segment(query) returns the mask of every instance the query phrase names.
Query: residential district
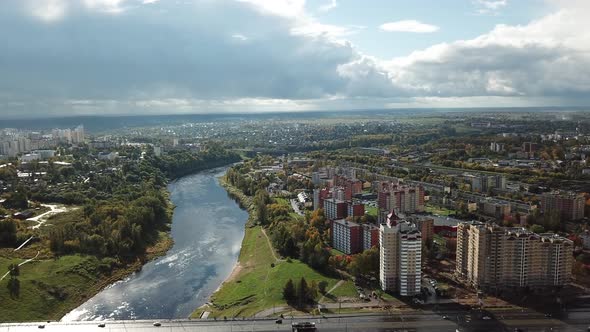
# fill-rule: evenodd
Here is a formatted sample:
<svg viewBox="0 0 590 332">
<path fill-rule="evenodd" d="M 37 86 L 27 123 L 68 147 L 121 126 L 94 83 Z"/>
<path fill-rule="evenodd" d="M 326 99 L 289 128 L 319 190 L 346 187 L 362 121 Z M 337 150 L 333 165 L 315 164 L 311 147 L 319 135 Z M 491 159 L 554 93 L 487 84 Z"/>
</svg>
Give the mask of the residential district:
<svg viewBox="0 0 590 332">
<path fill-rule="evenodd" d="M 67 271 L 79 271 L 81 265 L 90 277 L 84 285 L 112 282 L 128 274 L 136 259 L 143 265 L 169 228 L 170 214 L 166 215 L 166 182 L 208 168 L 230 165 L 220 182 L 250 213 L 238 266 L 247 268 L 236 270 L 192 317 L 205 318 L 248 316 L 260 317 L 315 312 L 390 310 L 452 303 L 483 309 L 530 308 L 551 316 L 586 306 L 590 284 L 590 236 L 588 220 L 590 213 L 590 121 L 584 113 L 558 114 L 542 113 L 535 119 L 525 112 L 516 115 L 471 113 L 435 114 L 416 119 L 404 114 L 360 119 L 304 116 L 300 119 L 201 121 L 87 130 L 80 124 L 67 129 L 4 129 L 0 131 L 1 259 L 7 290 L 4 299 L 14 305 L 41 295 L 66 304 L 56 312 L 35 312 L 33 318 L 59 318 L 102 287 L 75 299 L 71 285 L 56 286 L 52 281 L 17 283 L 28 273 L 36 273 L 36 261 L 72 264 Z M 258 246 L 269 246 L 268 259 L 263 264 L 244 257 L 249 240 L 268 239 Z M 248 273 L 266 275 L 275 268 L 277 285 L 269 285 L 263 291 L 248 281 Z M 8 320 L 26 320 L 32 312 L 18 314 L 6 309 Z M 84 261 L 63 261 L 68 256 Z"/>
</svg>

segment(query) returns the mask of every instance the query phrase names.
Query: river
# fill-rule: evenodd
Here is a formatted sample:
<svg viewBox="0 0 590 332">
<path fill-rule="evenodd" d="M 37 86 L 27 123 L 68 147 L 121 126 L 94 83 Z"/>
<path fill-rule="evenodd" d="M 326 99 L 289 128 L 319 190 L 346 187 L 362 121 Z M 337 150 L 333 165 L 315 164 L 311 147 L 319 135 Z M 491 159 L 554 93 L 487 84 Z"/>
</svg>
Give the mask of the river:
<svg viewBox="0 0 590 332">
<path fill-rule="evenodd" d="M 187 318 L 194 309 L 207 302 L 209 297 L 230 273 L 237 260 L 244 233 L 244 226 L 248 216 L 247 212 L 239 208 L 238 204 L 228 196 L 224 188 L 219 185 L 217 177 L 223 175 L 227 168 L 219 168 L 180 178 L 168 186 L 175 207 L 171 232 L 175 244 L 166 255 L 148 263 L 138 272 L 125 279 L 110 286 L 65 316 L 61 321 L 127 319 L 150 319 Z"/>
</svg>

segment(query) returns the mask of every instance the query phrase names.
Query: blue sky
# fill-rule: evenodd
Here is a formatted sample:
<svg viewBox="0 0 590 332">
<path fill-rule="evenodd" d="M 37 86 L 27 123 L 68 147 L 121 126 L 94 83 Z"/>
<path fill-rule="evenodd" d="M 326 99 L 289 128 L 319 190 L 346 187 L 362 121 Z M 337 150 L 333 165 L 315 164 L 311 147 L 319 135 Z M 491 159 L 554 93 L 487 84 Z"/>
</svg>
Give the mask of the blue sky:
<svg viewBox="0 0 590 332">
<path fill-rule="evenodd" d="M 382 58 L 388 58 L 406 55 L 417 49 L 422 49 L 441 42 L 450 42 L 460 39 L 469 39 L 474 38 L 491 30 L 498 24 L 516 25 L 525 24 L 533 19 L 541 17 L 551 11 L 551 6 L 541 0 L 518 0 L 508 1 L 497 9 L 481 13 L 487 8 L 479 2 L 471 0 L 414 0 L 410 1 L 398 0 L 370 0 L 366 1 L 352 0 L 342 0 L 336 1 L 337 6 L 331 10 L 322 12 L 316 9 L 332 1 L 315 0 L 307 5 L 322 22 L 341 26 L 363 26 L 357 33 L 349 35 L 348 39 L 358 47 L 362 52 Z M 435 32 L 416 34 L 400 32 L 389 32 L 379 29 L 380 24 L 401 20 L 415 20 L 428 24 L 435 25 L 440 29 Z"/>
<path fill-rule="evenodd" d="M 91 115 L 332 110 L 389 108 L 551 106 L 588 106 L 590 93 L 590 27 L 587 17 L 590 1 L 584 0 L 289 0 L 2 0 L 0 4 L 0 40 L 3 44 L 0 66 L 0 118 L 75 115 Z"/>
</svg>

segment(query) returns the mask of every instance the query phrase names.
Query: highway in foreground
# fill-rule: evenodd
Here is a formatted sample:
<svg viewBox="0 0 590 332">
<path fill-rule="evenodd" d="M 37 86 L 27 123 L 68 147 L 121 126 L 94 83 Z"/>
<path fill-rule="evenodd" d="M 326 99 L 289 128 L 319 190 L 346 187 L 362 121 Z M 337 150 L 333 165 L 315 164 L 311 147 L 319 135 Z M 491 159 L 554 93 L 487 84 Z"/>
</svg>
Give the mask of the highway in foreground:
<svg viewBox="0 0 590 332">
<path fill-rule="evenodd" d="M 291 319 L 287 318 L 283 319 L 281 324 L 277 324 L 274 319 L 242 320 L 228 321 L 216 320 L 165 320 L 157 321 L 161 326 L 154 326 L 155 320 L 125 321 L 84 322 L 53 322 L 0 324 L 0 332 L 27 331 L 110 331 L 114 332 L 173 331 L 200 331 L 207 332 L 230 331 L 291 331 L 291 322 L 311 321 L 315 323 L 318 331 L 448 331 L 453 332 L 486 331 L 515 331 L 516 327 L 522 331 L 587 331 L 590 324 L 590 310 L 578 311 L 568 317 L 560 319 L 548 318 L 541 314 L 529 311 L 507 311 L 494 313 L 458 310 L 444 310 L 439 312 L 427 311 L 418 311 L 401 314 L 384 315 L 366 314 L 331 316 L 324 318 L 312 317 Z M 98 323 L 105 323 L 102 328 Z"/>
</svg>

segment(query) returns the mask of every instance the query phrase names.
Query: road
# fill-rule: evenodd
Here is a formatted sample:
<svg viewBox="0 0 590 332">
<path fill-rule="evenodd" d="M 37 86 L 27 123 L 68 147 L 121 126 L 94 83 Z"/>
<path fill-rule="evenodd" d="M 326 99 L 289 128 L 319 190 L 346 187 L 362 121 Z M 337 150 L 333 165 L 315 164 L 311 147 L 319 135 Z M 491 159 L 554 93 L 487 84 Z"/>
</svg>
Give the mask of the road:
<svg viewBox="0 0 590 332">
<path fill-rule="evenodd" d="M 274 319 L 237 320 L 233 321 L 198 320 L 162 320 L 160 327 L 153 326 L 154 321 L 104 321 L 105 327 L 98 327 L 98 322 L 68 322 L 0 324 L 0 332 L 25 331 L 39 330 L 38 325 L 43 323 L 45 331 L 208 331 L 212 332 L 223 331 L 290 331 L 291 322 L 311 321 L 315 323 L 318 331 L 454 331 L 468 332 L 473 331 L 512 331 L 516 328 L 526 331 L 586 331 L 589 323 L 590 309 L 586 308 L 575 312 L 577 314 L 560 319 L 546 318 L 542 314 L 529 311 L 497 311 L 493 313 L 463 310 L 424 311 L 416 310 L 402 313 L 384 314 L 364 314 L 332 315 L 325 318 L 318 317 L 288 318 L 283 319 L 282 324 L 277 324 Z M 490 316 L 490 319 L 484 319 L 483 316 Z"/>
<path fill-rule="evenodd" d="M 205 331 L 209 332 L 226 331 L 291 331 L 291 319 L 286 319 L 280 324 L 276 324 L 274 319 L 268 320 L 234 321 L 202 321 L 194 320 L 160 321 L 162 326 L 158 327 L 153 326 L 153 321 L 129 321 L 105 322 L 105 328 L 98 327 L 97 322 L 55 323 L 45 323 L 44 330 L 49 331 Z M 292 320 L 295 322 L 310 321 L 315 323 L 318 331 L 392 331 L 404 329 L 411 329 L 417 331 L 455 331 L 456 326 L 453 322 L 443 320 L 439 317 L 435 320 L 406 321 L 398 317 L 376 316 L 357 316 L 353 317 L 331 317 L 327 319 L 309 318 Z M 37 326 L 44 323 L 26 323 L 24 324 L 0 325 L 0 332 L 24 331 L 39 330 Z"/>
</svg>

